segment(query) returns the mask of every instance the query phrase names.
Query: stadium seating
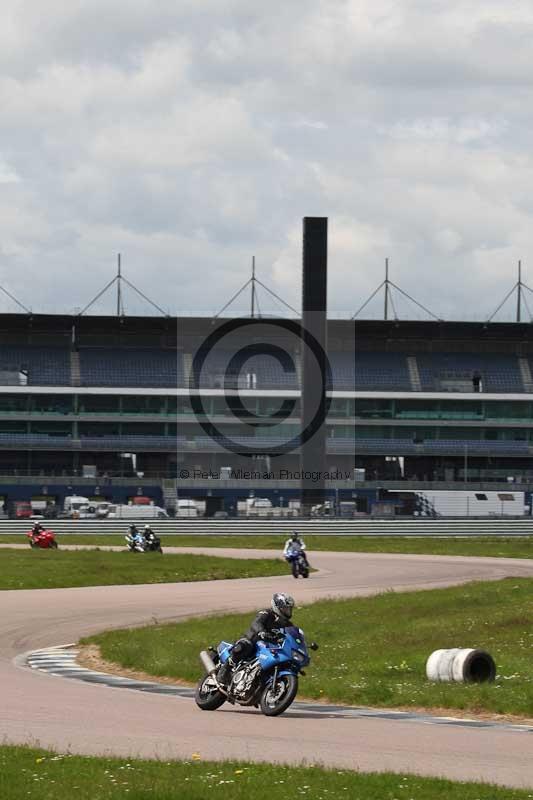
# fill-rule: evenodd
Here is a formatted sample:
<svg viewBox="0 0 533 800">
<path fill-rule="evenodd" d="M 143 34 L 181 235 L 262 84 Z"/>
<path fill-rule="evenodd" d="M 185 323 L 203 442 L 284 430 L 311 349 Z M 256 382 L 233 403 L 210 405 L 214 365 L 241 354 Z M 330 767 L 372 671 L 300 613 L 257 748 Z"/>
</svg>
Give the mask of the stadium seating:
<svg viewBox="0 0 533 800">
<path fill-rule="evenodd" d="M 439 391 L 454 390 L 454 386 L 460 391 L 473 391 L 473 379 L 476 374 L 481 380 L 481 388 L 483 392 L 523 392 L 524 389 L 517 357 L 498 354 L 452 353 L 454 354 L 437 353 L 417 354 L 417 362 L 423 391 Z"/>
<path fill-rule="evenodd" d="M 79 350 L 81 386 L 154 387 L 170 387 L 182 386 L 184 382 L 183 363 L 182 355 L 173 350 L 165 350 L 153 348 L 136 349 L 100 348 L 83 348 Z"/>
<path fill-rule="evenodd" d="M 68 348 L 54 347 L 11 345 L 2 345 L 0 347 L 0 372 L 9 373 L 22 372 L 27 374 L 27 385 L 59 386 L 70 384 L 70 360 Z"/>
<path fill-rule="evenodd" d="M 234 352 L 215 349 L 209 355 L 202 366 L 200 377 L 200 388 L 224 388 L 276 389 L 283 388 L 298 389 L 298 378 L 294 369 L 295 365 L 293 359 L 288 359 L 286 372 L 277 358 L 267 354 L 253 355 L 245 361 L 241 368 L 227 371 Z"/>
<path fill-rule="evenodd" d="M 355 383 L 355 390 L 364 391 L 412 391 L 406 354 L 398 353 L 355 352 L 355 359 L 349 354 L 335 354 L 329 358 L 335 366 L 334 371 L 335 376 L 339 374 L 336 365 L 342 362 L 346 371 L 350 369 L 350 357 L 355 373 L 352 388 Z M 340 373 L 347 378 L 348 372 Z"/>
</svg>

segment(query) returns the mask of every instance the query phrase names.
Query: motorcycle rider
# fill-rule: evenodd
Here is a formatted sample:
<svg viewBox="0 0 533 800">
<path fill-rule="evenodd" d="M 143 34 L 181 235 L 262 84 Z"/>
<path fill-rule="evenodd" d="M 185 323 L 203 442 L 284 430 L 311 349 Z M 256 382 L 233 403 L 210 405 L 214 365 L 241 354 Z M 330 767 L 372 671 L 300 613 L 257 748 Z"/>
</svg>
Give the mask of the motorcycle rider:
<svg viewBox="0 0 533 800">
<path fill-rule="evenodd" d="M 309 566 L 309 564 L 305 550 L 306 550 L 306 546 L 304 540 L 300 537 L 296 531 L 293 531 L 291 537 L 286 541 L 283 554 L 286 560 L 290 562 L 289 554 L 291 550 L 298 551 L 302 556 L 307 566 Z"/>
<path fill-rule="evenodd" d="M 270 608 L 259 610 L 245 635 L 234 644 L 230 657 L 219 669 L 217 677 L 217 682 L 225 688 L 229 684 L 233 670 L 240 661 L 252 659 L 258 639 L 274 639 L 280 628 L 289 626 L 295 604 L 294 599 L 286 593 L 275 593 L 272 598 Z"/>
<path fill-rule="evenodd" d="M 31 533 L 31 537 L 33 541 L 37 541 L 36 540 L 40 534 L 44 532 L 44 528 L 41 524 L 40 521 L 36 521 L 33 525 Z"/>
<path fill-rule="evenodd" d="M 132 545 L 135 547 L 138 546 L 142 547 L 144 543 L 144 539 L 142 535 L 133 522 L 128 529 L 128 534 L 132 541 Z"/>
<path fill-rule="evenodd" d="M 146 524 L 144 527 L 143 535 L 146 542 L 150 543 L 156 538 L 154 533 L 150 525 Z"/>
</svg>

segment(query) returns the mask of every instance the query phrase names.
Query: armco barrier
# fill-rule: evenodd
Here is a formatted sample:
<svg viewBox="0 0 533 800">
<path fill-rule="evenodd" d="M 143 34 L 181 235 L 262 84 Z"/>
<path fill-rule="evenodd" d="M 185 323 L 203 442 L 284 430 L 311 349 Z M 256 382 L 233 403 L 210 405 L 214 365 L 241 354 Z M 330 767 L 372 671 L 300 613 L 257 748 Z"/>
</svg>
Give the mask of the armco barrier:
<svg viewBox="0 0 533 800">
<path fill-rule="evenodd" d="M 280 534 L 288 537 L 294 529 L 303 535 L 372 536 L 448 537 L 485 536 L 533 536 L 533 518 L 505 520 L 496 519 L 484 520 L 296 520 L 220 520 L 183 518 L 159 520 L 42 520 L 43 524 L 50 527 L 58 534 L 64 533 L 85 535 L 98 534 L 125 534 L 129 525 L 133 522 L 141 527 L 149 522 L 156 533 L 163 536 L 176 535 L 218 535 L 225 536 L 233 534 L 252 536 Z M 30 529 L 32 522 L 27 520 L 0 520 L 0 535 L 12 534 L 22 536 Z"/>
</svg>

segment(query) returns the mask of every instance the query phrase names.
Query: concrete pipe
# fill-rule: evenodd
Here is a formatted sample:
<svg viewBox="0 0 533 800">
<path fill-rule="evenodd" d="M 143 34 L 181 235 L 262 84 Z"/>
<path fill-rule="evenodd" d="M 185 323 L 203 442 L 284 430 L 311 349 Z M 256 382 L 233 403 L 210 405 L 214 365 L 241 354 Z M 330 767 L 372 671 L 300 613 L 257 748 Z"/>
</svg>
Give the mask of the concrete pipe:
<svg viewBox="0 0 533 800">
<path fill-rule="evenodd" d="M 434 651 L 427 660 L 426 667 L 426 674 L 429 681 L 436 682 L 473 682 L 477 683 L 494 681 L 496 674 L 496 666 L 492 656 L 483 650 L 470 648 L 454 648 Z"/>
</svg>

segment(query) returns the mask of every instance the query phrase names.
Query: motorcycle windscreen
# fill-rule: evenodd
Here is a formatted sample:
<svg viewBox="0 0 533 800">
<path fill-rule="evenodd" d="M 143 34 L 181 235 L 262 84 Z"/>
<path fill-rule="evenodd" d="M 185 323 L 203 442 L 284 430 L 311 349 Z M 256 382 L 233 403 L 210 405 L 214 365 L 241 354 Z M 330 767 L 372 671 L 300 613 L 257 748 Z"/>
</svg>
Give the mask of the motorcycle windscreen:
<svg viewBox="0 0 533 800">
<path fill-rule="evenodd" d="M 229 657 L 233 646 L 233 644 L 223 641 L 217 646 L 217 650 L 221 663 L 225 663 Z"/>
</svg>

